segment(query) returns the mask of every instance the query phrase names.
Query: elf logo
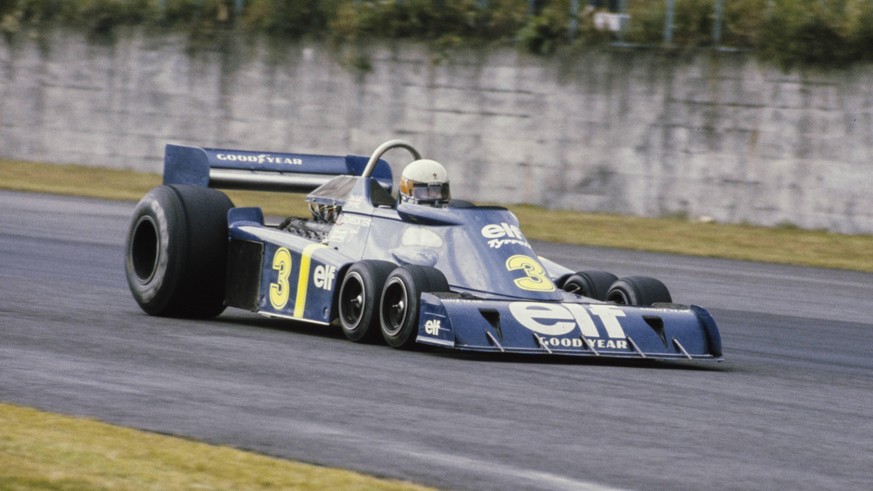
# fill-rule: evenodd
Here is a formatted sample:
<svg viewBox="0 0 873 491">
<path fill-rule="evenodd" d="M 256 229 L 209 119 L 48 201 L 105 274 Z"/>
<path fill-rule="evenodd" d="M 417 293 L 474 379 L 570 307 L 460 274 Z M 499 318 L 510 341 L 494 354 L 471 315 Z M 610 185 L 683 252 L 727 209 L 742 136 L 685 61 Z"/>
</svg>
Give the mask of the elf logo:
<svg viewBox="0 0 873 491">
<path fill-rule="evenodd" d="M 441 328 L 441 319 L 431 319 L 426 322 L 425 326 L 425 330 L 426 334 L 433 336 L 438 336 Z"/>
<path fill-rule="evenodd" d="M 626 339 L 626 336 L 619 319 L 625 316 L 624 312 L 614 305 L 602 304 L 584 306 L 580 304 L 566 303 L 514 302 L 509 304 L 509 309 L 515 319 L 521 324 L 533 332 L 547 336 L 560 336 L 568 334 L 578 327 L 583 337 L 590 338 L 597 338 L 601 337 L 593 318 L 598 318 L 606 332 L 608 338 Z"/>
<path fill-rule="evenodd" d="M 313 282 L 316 287 L 326 290 L 331 290 L 335 279 L 336 269 L 334 266 L 326 265 L 320 265 L 315 268 L 313 275 Z"/>
<path fill-rule="evenodd" d="M 487 238 L 489 247 L 494 248 L 498 248 L 508 244 L 516 244 L 526 246 L 530 246 L 518 226 L 503 222 L 499 224 L 490 224 L 483 227 L 481 231 L 483 237 Z"/>
</svg>

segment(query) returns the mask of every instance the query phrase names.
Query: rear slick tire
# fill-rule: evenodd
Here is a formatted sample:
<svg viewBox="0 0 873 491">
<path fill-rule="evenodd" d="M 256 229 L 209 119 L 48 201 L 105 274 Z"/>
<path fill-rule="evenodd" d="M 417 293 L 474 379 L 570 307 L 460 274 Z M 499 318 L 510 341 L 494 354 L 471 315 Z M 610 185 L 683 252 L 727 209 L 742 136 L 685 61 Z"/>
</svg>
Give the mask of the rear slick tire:
<svg viewBox="0 0 873 491">
<path fill-rule="evenodd" d="M 196 318 L 210 318 L 219 315 L 225 308 L 224 300 L 226 277 L 228 232 L 227 227 L 227 212 L 234 206 L 227 196 L 213 189 L 188 185 L 165 185 L 152 189 L 136 206 L 128 233 L 125 254 L 125 268 L 128 284 L 135 299 L 145 313 L 157 316 Z"/>
</svg>

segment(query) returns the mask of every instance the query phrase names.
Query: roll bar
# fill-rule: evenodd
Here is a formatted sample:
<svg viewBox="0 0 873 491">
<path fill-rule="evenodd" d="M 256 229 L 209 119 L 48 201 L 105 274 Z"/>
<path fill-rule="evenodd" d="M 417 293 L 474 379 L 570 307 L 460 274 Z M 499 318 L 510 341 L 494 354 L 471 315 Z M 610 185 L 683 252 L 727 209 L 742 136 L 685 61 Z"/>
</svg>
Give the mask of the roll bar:
<svg viewBox="0 0 873 491">
<path fill-rule="evenodd" d="M 421 154 L 407 141 L 399 139 L 394 139 L 385 142 L 375 149 L 362 173 L 362 177 L 369 177 L 372 173 L 383 154 L 392 149 L 397 148 L 403 148 L 409 151 L 415 160 L 421 159 Z"/>
</svg>

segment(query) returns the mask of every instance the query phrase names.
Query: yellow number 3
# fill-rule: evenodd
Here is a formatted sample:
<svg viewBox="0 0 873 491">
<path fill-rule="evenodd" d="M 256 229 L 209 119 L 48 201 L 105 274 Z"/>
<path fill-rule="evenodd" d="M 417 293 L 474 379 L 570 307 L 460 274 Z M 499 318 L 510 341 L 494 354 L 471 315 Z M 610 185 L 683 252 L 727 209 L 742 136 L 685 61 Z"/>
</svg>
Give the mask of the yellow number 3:
<svg viewBox="0 0 873 491">
<path fill-rule="evenodd" d="M 277 281 L 270 284 L 270 291 L 269 295 L 272 306 L 278 310 L 284 308 L 288 302 L 290 294 L 289 283 L 288 279 L 291 273 L 292 259 L 289 250 L 285 248 L 279 248 L 274 256 L 272 264 L 272 269 L 278 271 Z"/>
<path fill-rule="evenodd" d="M 538 261 L 528 256 L 519 254 L 509 257 L 506 262 L 506 267 L 508 271 L 523 270 L 526 276 L 521 278 L 515 279 L 514 282 L 520 289 L 531 291 L 549 292 L 555 290 L 554 284 L 548 277 L 545 271 Z"/>
</svg>

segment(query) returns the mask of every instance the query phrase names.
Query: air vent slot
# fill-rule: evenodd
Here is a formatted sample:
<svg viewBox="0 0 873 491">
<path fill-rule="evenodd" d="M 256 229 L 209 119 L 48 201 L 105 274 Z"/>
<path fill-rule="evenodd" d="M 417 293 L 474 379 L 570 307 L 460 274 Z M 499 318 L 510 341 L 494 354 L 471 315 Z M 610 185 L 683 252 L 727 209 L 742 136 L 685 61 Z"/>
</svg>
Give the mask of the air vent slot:
<svg viewBox="0 0 873 491">
<path fill-rule="evenodd" d="M 660 338 L 665 347 L 668 347 L 668 342 L 665 333 L 664 323 L 662 318 L 657 316 L 643 316 L 643 318 L 646 322 Z"/>
<path fill-rule="evenodd" d="M 497 310 L 489 309 L 480 309 L 479 311 L 480 313 L 496 332 L 498 336 L 501 341 L 503 340 L 503 336 L 502 329 L 500 323 L 500 315 Z"/>
</svg>

